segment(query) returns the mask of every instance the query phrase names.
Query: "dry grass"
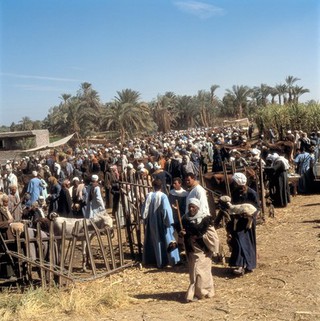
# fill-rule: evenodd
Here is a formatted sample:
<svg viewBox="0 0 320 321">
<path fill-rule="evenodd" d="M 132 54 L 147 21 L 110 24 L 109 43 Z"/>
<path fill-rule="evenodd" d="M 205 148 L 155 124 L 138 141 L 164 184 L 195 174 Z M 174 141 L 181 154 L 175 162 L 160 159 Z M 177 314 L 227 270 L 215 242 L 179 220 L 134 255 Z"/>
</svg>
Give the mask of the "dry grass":
<svg viewBox="0 0 320 321">
<path fill-rule="evenodd" d="M 33 288 L 29 289 L 24 292 L 20 290 L 12 290 L 8 289 L 0 294 L 0 319 L 3 321 L 20 320 L 56 320 L 57 318 L 61 320 L 69 320 L 73 319 L 82 320 L 90 320 L 99 315 L 106 315 L 111 308 L 117 308 L 128 303 L 130 299 L 121 286 L 121 280 L 114 282 L 113 283 L 111 278 L 83 284 L 79 284 L 62 289 L 54 288 L 47 290 L 40 288 Z"/>
</svg>

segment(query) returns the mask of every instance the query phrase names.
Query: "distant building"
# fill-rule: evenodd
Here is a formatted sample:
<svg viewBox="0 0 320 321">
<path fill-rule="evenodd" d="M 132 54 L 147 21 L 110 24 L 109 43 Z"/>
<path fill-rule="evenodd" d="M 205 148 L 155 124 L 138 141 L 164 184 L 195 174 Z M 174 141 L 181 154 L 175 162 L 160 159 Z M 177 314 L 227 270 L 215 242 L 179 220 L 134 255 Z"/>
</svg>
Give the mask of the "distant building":
<svg viewBox="0 0 320 321">
<path fill-rule="evenodd" d="M 42 130 L 19 131 L 13 132 L 0 132 L 0 163 L 2 163 L 9 159 L 18 158 L 24 151 L 29 149 L 38 147 L 49 144 L 49 131 L 46 129 Z"/>
</svg>

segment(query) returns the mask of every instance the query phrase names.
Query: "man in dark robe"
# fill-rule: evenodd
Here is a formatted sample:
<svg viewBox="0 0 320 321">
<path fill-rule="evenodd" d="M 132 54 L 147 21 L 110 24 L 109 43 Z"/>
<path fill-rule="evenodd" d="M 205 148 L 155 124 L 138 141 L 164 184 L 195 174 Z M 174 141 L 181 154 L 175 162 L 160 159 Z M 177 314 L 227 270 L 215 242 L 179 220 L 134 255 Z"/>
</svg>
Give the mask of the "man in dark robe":
<svg viewBox="0 0 320 321">
<path fill-rule="evenodd" d="M 63 217 L 73 217 L 72 206 L 72 202 L 69 190 L 70 185 L 70 181 L 68 180 L 64 180 L 62 184 L 61 189 L 59 196 L 58 203 L 58 208 L 57 210 L 58 214 L 62 216 Z"/>
<path fill-rule="evenodd" d="M 248 218 L 241 216 L 237 217 L 233 215 L 230 215 L 231 219 L 227 224 L 226 228 L 228 233 L 228 242 L 231 249 L 231 254 L 229 262 L 229 265 L 235 268 L 233 272 L 237 275 L 242 275 L 246 272 L 250 272 L 256 268 L 256 215 L 253 216 L 250 226 L 248 224 Z M 260 208 L 258 201 L 257 193 L 245 184 L 247 184 L 247 180 L 245 175 L 241 173 L 235 173 L 232 178 L 233 189 L 231 194 L 232 204 L 242 204 L 247 203 L 251 204 L 258 209 Z"/>
<path fill-rule="evenodd" d="M 289 164 L 287 160 L 283 157 L 279 156 L 278 154 L 274 153 L 268 155 L 266 160 L 272 162 L 271 167 L 265 167 L 265 171 L 267 175 L 269 182 L 270 197 L 272 201 L 273 207 L 286 207 L 290 201 L 290 191 L 287 173 L 287 171 L 289 168 Z"/>
</svg>

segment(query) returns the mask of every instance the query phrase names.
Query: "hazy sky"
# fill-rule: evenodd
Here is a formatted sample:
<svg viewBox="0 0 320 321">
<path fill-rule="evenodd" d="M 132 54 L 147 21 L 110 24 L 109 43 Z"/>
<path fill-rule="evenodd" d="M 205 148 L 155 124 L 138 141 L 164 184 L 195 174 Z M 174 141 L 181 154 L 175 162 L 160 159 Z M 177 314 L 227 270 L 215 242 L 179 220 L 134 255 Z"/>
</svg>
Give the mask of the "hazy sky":
<svg viewBox="0 0 320 321">
<path fill-rule="evenodd" d="M 231 89 L 233 85 L 259 86 L 263 83 L 273 86 L 284 82 L 285 78 L 290 75 L 301 79 L 297 84 L 309 89 L 311 93 L 301 96 L 303 102 L 311 99 L 320 100 L 320 0 L 216 0 L 200 1 L 168 0 L 0 0 L 0 54 L 1 71 L 0 78 L 0 124 L 8 125 L 28 115 L 32 120 L 42 120 L 48 113 L 49 108 L 59 104 L 61 93 L 76 94 L 82 82 L 89 82 L 99 94 L 103 103 L 113 100 L 118 91 L 128 88 L 140 92 L 142 101 L 150 101 L 169 90 L 179 95 L 195 95 L 200 90 L 209 90 L 212 84 L 221 86 L 216 92 L 221 99 L 226 89 Z"/>
</svg>

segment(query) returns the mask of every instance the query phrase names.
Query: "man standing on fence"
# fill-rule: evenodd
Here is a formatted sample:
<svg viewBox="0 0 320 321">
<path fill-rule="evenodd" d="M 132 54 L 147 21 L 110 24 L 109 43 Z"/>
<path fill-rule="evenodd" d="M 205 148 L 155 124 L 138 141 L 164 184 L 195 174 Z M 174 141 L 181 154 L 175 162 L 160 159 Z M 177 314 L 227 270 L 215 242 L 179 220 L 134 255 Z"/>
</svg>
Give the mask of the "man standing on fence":
<svg viewBox="0 0 320 321">
<path fill-rule="evenodd" d="M 172 210 L 167 195 L 161 192 L 162 183 L 160 179 L 155 179 L 152 184 L 155 192 L 150 192 L 147 196 L 142 212 L 142 217 L 145 221 L 146 228 L 145 231 L 143 257 L 143 264 L 150 265 L 156 264 L 158 268 L 162 268 L 168 265 L 172 266 L 178 263 L 180 259 L 176 241 L 173 234 L 174 231 L 173 226 L 173 219 Z"/>
</svg>

